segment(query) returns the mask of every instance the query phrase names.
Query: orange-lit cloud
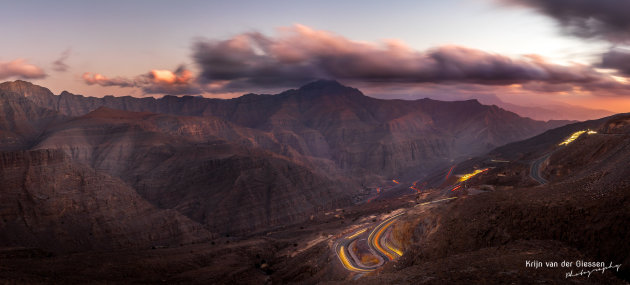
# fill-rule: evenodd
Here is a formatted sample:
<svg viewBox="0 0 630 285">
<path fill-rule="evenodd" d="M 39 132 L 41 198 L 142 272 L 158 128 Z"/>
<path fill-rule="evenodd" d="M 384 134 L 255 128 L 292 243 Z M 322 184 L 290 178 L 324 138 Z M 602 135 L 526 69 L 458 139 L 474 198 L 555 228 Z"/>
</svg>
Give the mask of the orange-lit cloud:
<svg viewBox="0 0 630 285">
<path fill-rule="evenodd" d="M 120 77 L 112 78 L 111 79 L 99 73 L 95 73 L 85 72 L 82 76 L 85 83 L 89 85 L 111 86 L 126 87 L 133 87 L 137 84 L 132 80 Z"/>
<path fill-rule="evenodd" d="M 152 70 L 146 74 L 140 75 L 133 78 L 122 78 L 124 77 L 109 78 L 103 75 L 96 73 L 95 74 L 88 72 L 84 73 L 82 77 L 85 83 L 91 85 L 129 87 L 137 87 L 142 89 L 145 94 L 166 94 L 173 95 L 196 94 L 202 93 L 198 85 L 195 81 L 192 72 L 181 66 L 174 71 L 164 70 Z"/>
<path fill-rule="evenodd" d="M 46 77 L 46 74 L 43 69 L 35 65 L 31 64 L 27 62 L 23 59 L 16 59 L 16 60 L 5 62 L 0 61 L 0 80 L 14 77 L 18 78 L 29 79 L 37 79 Z"/>
<path fill-rule="evenodd" d="M 174 72 L 169 70 L 152 70 L 148 73 L 155 83 L 166 84 L 187 84 L 191 82 L 193 78 L 193 75 L 191 71 L 181 68 Z"/>
</svg>

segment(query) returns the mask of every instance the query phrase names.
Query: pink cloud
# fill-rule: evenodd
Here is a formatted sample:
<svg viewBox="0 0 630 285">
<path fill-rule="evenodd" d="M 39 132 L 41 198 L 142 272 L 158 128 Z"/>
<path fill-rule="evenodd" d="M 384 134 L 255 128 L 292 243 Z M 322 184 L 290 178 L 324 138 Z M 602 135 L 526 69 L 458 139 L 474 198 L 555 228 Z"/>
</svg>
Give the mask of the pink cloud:
<svg viewBox="0 0 630 285">
<path fill-rule="evenodd" d="M 16 60 L 5 62 L 0 61 L 0 80 L 9 78 L 14 77 L 28 79 L 36 79 L 43 78 L 47 76 L 43 69 L 35 65 L 31 64 L 27 62 L 23 59 L 16 59 Z"/>
<path fill-rule="evenodd" d="M 97 73 L 85 72 L 82 76 L 85 83 L 89 85 L 111 86 L 126 87 L 133 87 L 137 84 L 132 80 L 120 77 L 113 78 L 109 78 L 101 74 Z"/>
</svg>

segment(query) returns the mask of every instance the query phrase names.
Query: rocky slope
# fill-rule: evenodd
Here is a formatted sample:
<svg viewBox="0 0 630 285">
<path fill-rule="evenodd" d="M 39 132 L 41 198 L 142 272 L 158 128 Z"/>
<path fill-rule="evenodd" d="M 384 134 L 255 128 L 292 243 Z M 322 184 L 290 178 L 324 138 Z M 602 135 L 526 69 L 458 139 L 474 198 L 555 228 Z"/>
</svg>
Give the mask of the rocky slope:
<svg viewBox="0 0 630 285">
<path fill-rule="evenodd" d="M 334 81 L 318 81 L 294 90 L 290 90 L 277 95 L 261 95 L 249 94 L 235 99 L 223 100 L 187 96 L 181 97 L 166 96 L 160 99 L 107 96 L 103 98 L 86 97 L 65 92 L 58 96 L 46 89 L 21 81 L 0 84 L 0 89 L 19 91 L 38 106 L 52 109 L 69 116 L 83 115 L 102 106 L 121 110 L 191 116 L 217 117 L 236 125 L 268 132 L 281 144 L 289 147 L 305 157 L 314 157 L 330 161 L 339 168 L 360 175 L 380 175 L 391 178 L 408 174 L 412 177 L 422 176 L 435 167 L 443 166 L 454 159 L 480 154 L 500 145 L 532 136 L 550 128 L 567 123 L 562 121 L 542 122 L 524 118 L 494 106 L 485 106 L 474 100 L 459 102 L 444 102 L 427 99 L 412 101 L 375 99 L 363 95 L 359 90 L 344 86 Z"/>
<path fill-rule="evenodd" d="M 188 97 L 154 99 L 120 98 L 87 98 L 64 93 L 61 97 L 21 82 L 0 85 L 23 94 L 10 101 L 7 114 L 28 105 L 34 115 L 23 116 L 34 131 L 23 136 L 31 142 L 13 145 L 23 150 L 0 152 L 0 261 L 0 280 L 49 283 L 53 281 L 83 283 L 98 279 L 103 282 L 236 283 L 285 283 L 314 284 L 324 281 L 353 282 L 331 249 L 335 240 L 357 229 L 361 220 L 370 220 L 403 206 L 411 210 L 391 229 L 403 245 L 404 256 L 356 282 L 364 284 L 471 283 L 566 283 L 565 269 L 539 270 L 524 267 L 525 260 L 581 260 L 611 262 L 624 265 L 619 272 L 572 280 L 578 283 L 622 283 L 618 277 L 628 279 L 628 238 L 630 172 L 625 163 L 630 155 L 630 119 L 625 115 L 556 128 L 533 138 L 498 148 L 487 155 L 458 164 L 453 173 L 463 173 L 475 166 L 496 167 L 467 181 L 477 191 L 462 189 L 457 200 L 417 207 L 412 197 L 378 200 L 350 207 L 352 196 L 361 190 L 360 181 L 422 171 L 546 129 L 550 124 L 524 119 L 496 107 L 482 105 L 474 101 L 459 102 L 379 100 L 364 96 L 357 90 L 331 82 L 318 82 L 276 95 L 247 95 L 230 101 Z M 529 161 L 554 150 L 542 172 L 551 183 L 539 187 L 527 176 Z M 558 143 L 572 132 L 586 128 L 596 129 L 599 133 L 581 137 L 569 145 L 558 149 Z M 78 251 L 82 253 L 52 257 L 26 246 L 61 252 Z M 4 130 L 20 130 L 13 117 L 5 116 Z M 46 115 L 61 118 L 44 124 Z M 169 249 L 148 249 L 153 246 L 172 245 Z M 85 251 L 115 249 L 105 254 Z M 77 271 L 76 264 L 85 261 L 87 265 Z M 511 162 L 491 162 L 496 158 Z M 212 237 L 208 242 L 191 244 Z"/>
<path fill-rule="evenodd" d="M 497 155 L 509 149 L 515 162 L 495 164 L 496 168 L 469 180 L 464 188 L 449 194 L 460 198 L 446 203 L 415 207 L 407 207 L 408 211 L 394 227 L 395 236 L 404 237 L 404 255 L 398 260 L 353 282 L 348 278 L 334 278 L 330 284 L 393 284 L 498 283 L 531 284 L 538 283 L 561 284 L 627 284 L 630 274 L 627 266 L 630 262 L 629 245 L 630 232 L 625 225 L 630 218 L 630 169 L 626 167 L 630 152 L 630 114 L 621 114 L 610 117 L 555 129 L 537 137 L 495 150 L 490 154 Z M 550 183 L 542 185 L 519 185 L 520 180 L 531 179 L 526 175 L 517 177 L 510 183 L 501 182 L 497 174 L 512 175 L 521 163 L 531 162 L 530 158 L 552 152 L 544 172 Z M 557 145 L 575 131 L 587 128 L 595 130 L 597 134 L 584 134 L 568 145 Z M 309 276 L 294 277 L 283 275 L 284 271 L 278 275 L 280 281 L 315 283 Z M 572 265 L 532 267 L 526 264 L 532 261 L 572 262 Z M 474 161 L 491 166 L 489 160 L 494 156 L 484 156 Z M 577 261 L 598 262 L 605 265 L 578 265 Z M 602 273 L 601 268 L 607 266 L 620 266 L 609 268 Z M 598 269 L 590 275 L 580 273 Z"/>
<path fill-rule="evenodd" d="M 451 173 L 456 174 L 468 173 L 475 169 L 490 168 L 487 176 L 472 178 L 487 184 L 510 187 L 527 186 L 534 186 L 539 184 L 529 177 L 531 162 L 549 154 L 553 160 L 564 157 L 571 160 L 579 159 L 592 162 L 592 157 L 587 154 L 589 150 L 582 154 L 567 154 L 563 149 L 573 149 L 558 144 L 578 131 L 591 130 L 597 131 L 599 134 L 580 136 L 573 144 L 577 145 L 585 138 L 595 139 L 599 138 L 608 141 L 620 138 L 621 133 L 626 132 L 627 125 L 623 123 L 628 114 L 619 114 L 599 119 L 569 124 L 564 126 L 549 130 L 539 135 L 528 139 L 507 144 L 492 150 L 484 155 L 474 157 L 456 164 Z M 444 182 L 444 178 L 449 168 L 435 170 L 427 179 L 430 186 L 437 187 Z M 556 169 L 552 175 L 552 168 L 543 171 L 543 175 L 549 179 L 555 179 Z"/>
<path fill-rule="evenodd" d="M 304 220 L 317 211 L 350 204 L 353 197 L 365 190 L 361 185 L 377 185 L 384 179 L 407 177 L 414 179 L 455 159 L 483 152 L 494 146 L 527 137 L 549 128 L 552 124 L 523 118 L 494 106 L 484 106 L 475 101 L 443 102 L 426 99 L 417 101 L 381 100 L 364 96 L 359 90 L 331 81 L 319 81 L 276 95 L 247 95 L 229 100 L 167 96 L 159 99 L 109 96 L 102 98 L 86 97 L 65 92 L 57 96 L 45 88 L 22 81 L 0 83 L 6 103 L 3 132 L 6 141 L 13 139 L 15 144 L 5 143 L 6 148 L 61 150 L 74 160 L 120 179 L 156 206 L 173 209 L 219 232 L 242 233 Z"/>
<path fill-rule="evenodd" d="M 137 194 L 134 189 L 126 185 L 119 179 L 74 162 L 60 150 L 38 150 L 35 151 L 0 152 L 0 224 L 0 246 L 36 247 L 55 252 L 61 252 L 85 250 L 105 250 L 170 245 L 210 239 L 211 234 L 200 226 L 175 211 L 157 209 Z"/>
<path fill-rule="evenodd" d="M 23 96 L 22 94 L 0 89 L 0 150 L 12 150 L 26 148 L 35 143 L 38 137 L 47 126 L 62 121 L 65 117 L 57 112 L 49 109 L 38 106 Z"/>
<path fill-rule="evenodd" d="M 241 233 L 305 220 L 318 209 L 331 208 L 350 203 L 351 199 L 361 188 L 349 180 L 321 173 L 306 159 L 301 159 L 298 153 L 294 159 L 263 149 L 263 147 L 290 154 L 291 150 L 282 147 L 272 136 L 262 132 L 240 127 L 212 117 L 189 117 L 122 111 L 104 108 L 95 111 L 49 128 L 35 149 L 55 149 L 62 150 L 75 160 L 120 178 L 157 206 L 168 209 L 174 209 L 220 233 Z"/>
</svg>

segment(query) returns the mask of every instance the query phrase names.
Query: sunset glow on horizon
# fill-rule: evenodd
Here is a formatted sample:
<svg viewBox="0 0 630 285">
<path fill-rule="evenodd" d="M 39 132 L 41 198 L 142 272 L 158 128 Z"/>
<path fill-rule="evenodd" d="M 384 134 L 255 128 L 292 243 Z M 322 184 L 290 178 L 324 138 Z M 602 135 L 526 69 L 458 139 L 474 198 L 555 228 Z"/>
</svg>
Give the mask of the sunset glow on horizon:
<svg viewBox="0 0 630 285">
<path fill-rule="evenodd" d="M 562 105 L 622 112 L 630 111 L 630 21 L 604 5 L 583 7 L 577 4 L 562 11 L 563 1 L 485 0 L 449 0 L 445 1 L 402 1 L 394 5 L 373 1 L 319 1 L 314 3 L 235 1 L 186 1 L 177 4 L 167 1 L 150 1 L 86 3 L 79 1 L 11 3 L 0 15 L 9 24 L 0 27 L 5 39 L 0 58 L 0 81 L 23 79 L 51 89 L 56 95 L 65 90 L 77 94 L 99 97 L 106 95 L 127 96 L 199 95 L 217 98 L 232 98 L 248 93 L 277 93 L 319 79 L 335 79 L 346 85 L 358 88 L 368 96 L 390 99 L 415 99 L 462 100 L 476 98 L 485 104 L 497 104 L 491 99 L 527 107 Z M 599 16 L 610 12 L 610 17 Z"/>
</svg>

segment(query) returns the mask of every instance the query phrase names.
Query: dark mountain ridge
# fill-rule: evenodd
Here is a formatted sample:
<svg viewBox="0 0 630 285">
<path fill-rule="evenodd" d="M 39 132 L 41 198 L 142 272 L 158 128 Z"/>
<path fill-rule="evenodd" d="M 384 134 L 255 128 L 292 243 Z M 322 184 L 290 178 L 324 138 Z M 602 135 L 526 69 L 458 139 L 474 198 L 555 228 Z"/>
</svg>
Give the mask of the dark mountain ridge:
<svg viewBox="0 0 630 285">
<path fill-rule="evenodd" d="M 48 90 L 23 81 L 0 83 L 0 89 L 18 90 L 38 106 L 55 110 L 69 116 L 83 115 L 100 107 L 106 107 L 120 110 L 190 116 L 210 116 L 220 118 L 234 124 L 271 133 L 279 143 L 287 145 L 302 155 L 332 160 L 340 169 L 360 169 L 387 177 L 400 176 L 408 174 L 419 175 L 436 166 L 447 164 L 452 160 L 485 152 L 500 145 L 525 138 L 566 123 L 562 121 L 539 122 L 519 116 L 494 106 L 481 105 L 478 101 L 445 102 L 427 99 L 413 101 L 377 99 L 365 96 L 357 89 L 344 86 L 335 81 L 320 80 L 276 95 L 257 95 L 251 94 L 227 100 L 186 96 L 182 97 L 166 96 L 161 99 L 107 96 L 103 98 L 86 97 L 65 92 L 57 96 Z"/>
</svg>

